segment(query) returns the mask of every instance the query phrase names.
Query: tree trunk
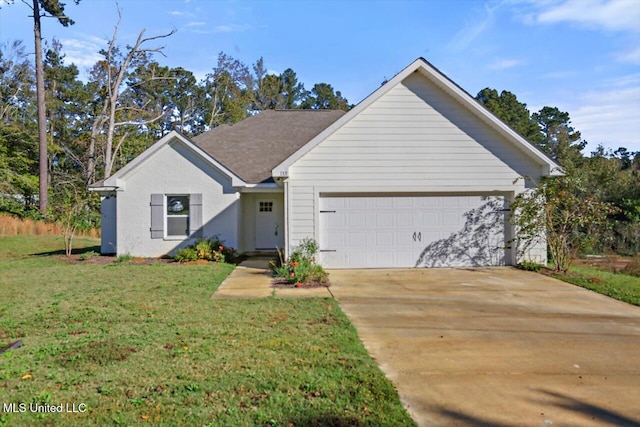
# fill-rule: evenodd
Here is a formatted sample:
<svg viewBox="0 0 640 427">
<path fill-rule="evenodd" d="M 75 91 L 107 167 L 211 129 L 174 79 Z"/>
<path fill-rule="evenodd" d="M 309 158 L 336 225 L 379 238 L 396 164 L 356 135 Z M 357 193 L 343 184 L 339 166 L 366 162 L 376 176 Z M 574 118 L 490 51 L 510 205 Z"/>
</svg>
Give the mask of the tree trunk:
<svg viewBox="0 0 640 427">
<path fill-rule="evenodd" d="M 48 206 L 48 163 L 47 146 L 46 123 L 46 112 L 44 82 L 44 76 L 42 52 L 41 21 L 40 19 L 39 0 L 33 0 L 35 52 L 37 107 L 38 134 L 39 144 L 39 209 L 42 214 L 45 214 Z"/>
</svg>

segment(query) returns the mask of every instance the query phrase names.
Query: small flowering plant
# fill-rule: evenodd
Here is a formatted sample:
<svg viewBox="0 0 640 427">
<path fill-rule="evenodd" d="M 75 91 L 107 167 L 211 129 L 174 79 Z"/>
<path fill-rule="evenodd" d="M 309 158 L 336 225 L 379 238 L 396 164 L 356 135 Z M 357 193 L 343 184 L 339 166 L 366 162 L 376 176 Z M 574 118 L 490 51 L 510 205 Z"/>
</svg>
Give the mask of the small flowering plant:
<svg viewBox="0 0 640 427">
<path fill-rule="evenodd" d="M 238 252 L 233 248 L 225 246 L 223 241 L 222 241 L 216 236 L 210 239 L 203 239 L 198 241 L 192 246 L 178 250 L 173 258 L 177 261 L 182 262 L 201 260 L 211 261 L 220 263 L 229 262 L 235 262 L 238 258 Z"/>
<path fill-rule="evenodd" d="M 283 279 L 288 283 L 300 287 L 306 283 L 312 282 L 323 283 L 327 283 L 327 275 L 321 265 L 315 263 L 315 255 L 318 250 L 318 246 L 314 239 L 304 239 L 298 247 L 293 251 L 288 259 L 284 260 L 280 254 L 280 264 L 279 266 L 272 263 L 274 275 Z"/>
</svg>

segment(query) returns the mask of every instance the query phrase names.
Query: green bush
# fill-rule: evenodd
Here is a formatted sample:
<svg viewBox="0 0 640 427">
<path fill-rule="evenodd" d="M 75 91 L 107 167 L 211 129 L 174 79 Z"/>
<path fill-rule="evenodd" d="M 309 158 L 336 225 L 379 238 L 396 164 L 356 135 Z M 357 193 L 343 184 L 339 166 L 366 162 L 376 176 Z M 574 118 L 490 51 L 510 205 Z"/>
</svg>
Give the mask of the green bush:
<svg viewBox="0 0 640 427">
<path fill-rule="evenodd" d="M 539 264 L 533 262 L 527 261 L 521 262 L 523 263 L 518 264 L 518 268 L 527 271 L 539 272 L 542 268 L 543 266 Z"/>
<path fill-rule="evenodd" d="M 323 283 L 327 283 L 327 275 L 323 267 L 315 262 L 315 255 L 318 250 L 318 246 L 314 239 L 306 239 L 303 240 L 299 246 L 293 250 L 288 260 L 284 260 L 280 254 L 280 264 L 272 264 L 274 275 L 285 279 L 288 283 L 293 284 L 313 282 Z"/>
<path fill-rule="evenodd" d="M 94 251 L 90 251 L 80 254 L 79 259 L 79 260 L 84 261 L 89 259 L 100 255 L 98 252 Z"/>
<path fill-rule="evenodd" d="M 225 246 L 223 241 L 217 236 L 215 236 L 210 239 L 204 239 L 198 240 L 195 244 L 177 251 L 173 259 L 179 262 L 186 262 L 200 260 L 204 260 L 223 263 L 224 262 L 234 263 L 239 260 L 239 256 L 237 252 L 234 248 Z"/>
<path fill-rule="evenodd" d="M 198 260 L 198 254 L 197 250 L 193 247 L 186 247 L 188 248 L 179 249 L 174 256 L 174 260 L 180 262 L 185 262 L 194 261 Z"/>
</svg>

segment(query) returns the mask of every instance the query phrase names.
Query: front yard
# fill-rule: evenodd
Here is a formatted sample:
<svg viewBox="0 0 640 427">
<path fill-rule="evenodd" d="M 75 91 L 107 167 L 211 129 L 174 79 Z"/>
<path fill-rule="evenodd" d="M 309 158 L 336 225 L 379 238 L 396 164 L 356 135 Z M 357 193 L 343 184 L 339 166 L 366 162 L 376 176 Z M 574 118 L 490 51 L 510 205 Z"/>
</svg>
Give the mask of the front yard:
<svg viewBox="0 0 640 427">
<path fill-rule="evenodd" d="M 354 329 L 333 299 L 211 300 L 210 296 L 233 267 L 225 264 L 183 265 L 172 263 L 139 264 L 127 262 L 105 264 L 68 262 L 55 251 L 61 248 L 61 238 L 52 236 L 0 237 L 0 347 L 22 338 L 23 347 L 0 354 L 0 425 L 157 425 L 355 426 L 370 425 L 415 425 L 400 404 L 396 391 L 363 348 Z M 74 413 L 29 412 L 29 403 L 85 409 Z M 75 245 L 89 250 L 99 243 L 94 239 L 80 239 Z M 27 412 L 20 412 L 19 403 L 26 403 Z M 13 402 L 15 412 L 6 411 Z"/>
</svg>

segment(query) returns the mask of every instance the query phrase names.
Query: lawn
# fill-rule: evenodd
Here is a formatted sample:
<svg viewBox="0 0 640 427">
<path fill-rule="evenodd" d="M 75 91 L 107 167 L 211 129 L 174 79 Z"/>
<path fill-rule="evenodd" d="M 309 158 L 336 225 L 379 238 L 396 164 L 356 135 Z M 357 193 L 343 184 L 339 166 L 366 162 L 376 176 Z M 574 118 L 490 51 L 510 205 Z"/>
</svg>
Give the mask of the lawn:
<svg viewBox="0 0 640 427">
<path fill-rule="evenodd" d="M 552 276 L 556 278 L 622 301 L 632 304 L 640 306 L 640 277 L 633 276 L 619 273 L 614 273 L 591 267 L 581 266 L 572 266 L 567 274 L 553 274 Z"/>
<path fill-rule="evenodd" d="M 307 299 L 213 300 L 209 297 L 234 267 L 224 264 L 201 265 L 113 263 L 105 265 L 90 263 L 71 264 L 58 254 L 62 246 L 62 239 L 54 236 L 0 237 L 0 346 L 22 338 L 23 347 L 0 354 L 0 425 L 122 425 L 277 426 L 350 426 L 415 425 L 400 403 L 397 393 L 364 349 L 349 321 L 333 299 Z M 86 411 L 73 413 L 29 413 L 29 403 L 45 404 Z M 75 244 L 83 250 L 96 250 L 97 240 L 80 238 Z M 27 412 L 8 413 L 5 407 L 8 403 L 27 404 Z"/>
</svg>

